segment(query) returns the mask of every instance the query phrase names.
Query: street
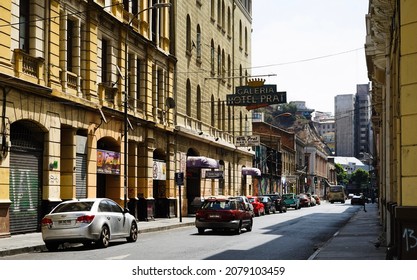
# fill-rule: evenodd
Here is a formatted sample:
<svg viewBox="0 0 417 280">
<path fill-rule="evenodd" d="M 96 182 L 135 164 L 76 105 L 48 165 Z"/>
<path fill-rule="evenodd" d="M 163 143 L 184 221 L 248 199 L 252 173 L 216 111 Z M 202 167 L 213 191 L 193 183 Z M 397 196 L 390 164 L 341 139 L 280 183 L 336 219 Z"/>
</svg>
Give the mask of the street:
<svg viewBox="0 0 417 280">
<path fill-rule="evenodd" d="M 349 202 L 345 204 L 332 204 L 326 203 L 314 207 L 304 208 L 298 210 L 290 209 L 285 213 L 277 213 L 254 218 L 254 224 L 252 232 L 244 232 L 240 235 L 218 232 L 206 231 L 205 235 L 199 235 L 194 226 L 165 231 L 140 234 L 137 243 L 128 243 L 124 240 L 113 241 L 107 249 L 88 248 L 78 245 L 72 246 L 56 252 L 36 252 L 16 255 L 2 258 L 9 260 L 306 260 L 324 243 L 346 223 L 355 212 L 362 208 L 351 206 Z"/>
</svg>

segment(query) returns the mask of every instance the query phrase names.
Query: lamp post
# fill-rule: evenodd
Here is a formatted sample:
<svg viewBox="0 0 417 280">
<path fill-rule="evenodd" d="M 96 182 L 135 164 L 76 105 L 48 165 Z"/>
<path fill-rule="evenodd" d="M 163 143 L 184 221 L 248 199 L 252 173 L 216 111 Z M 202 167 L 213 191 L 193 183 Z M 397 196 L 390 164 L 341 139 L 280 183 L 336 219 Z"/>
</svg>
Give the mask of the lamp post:
<svg viewBox="0 0 417 280">
<path fill-rule="evenodd" d="M 132 21 L 136 18 L 142 13 L 149 10 L 162 8 L 171 6 L 171 3 L 157 3 L 152 6 L 144 9 L 134 14 L 126 26 L 126 32 L 124 44 L 125 52 L 125 75 L 124 80 L 125 78 L 124 95 L 124 208 L 127 208 L 128 179 L 128 155 L 127 157 L 128 149 L 128 99 L 129 101 L 128 94 L 128 81 L 129 83 L 128 74 L 128 36 L 130 28 Z"/>
</svg>

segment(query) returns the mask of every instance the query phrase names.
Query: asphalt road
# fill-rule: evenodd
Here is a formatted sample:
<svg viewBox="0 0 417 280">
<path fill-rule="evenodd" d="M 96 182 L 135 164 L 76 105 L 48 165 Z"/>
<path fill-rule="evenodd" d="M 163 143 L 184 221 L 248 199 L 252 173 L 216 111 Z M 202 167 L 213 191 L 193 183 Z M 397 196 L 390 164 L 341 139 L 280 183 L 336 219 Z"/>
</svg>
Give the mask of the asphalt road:
<svg viewBox="0 0 417 280">
<path fill-rule="evenodd" d="M 165 231 L 140 234 L 137 243 L 128 243 L 124 240 L 114 241 L 105 249 L 88 248 L 81 246 L 73 246 L 57 252 L 36 252 L 16 255 L 2 258 L 12 260 L 306 260 L 325 242 L 347 222 L 356 210 L 356 207 L 346 204 L 325 204 L 298 210 L 290 209 L 285 213 L 277 213 L 254 218 L 254 225 L 251 232 L 244 232 L 240 235 L 218 232 L 206 231 L 205 235 L 199 235 L 194 226 Z"/>
</svg>

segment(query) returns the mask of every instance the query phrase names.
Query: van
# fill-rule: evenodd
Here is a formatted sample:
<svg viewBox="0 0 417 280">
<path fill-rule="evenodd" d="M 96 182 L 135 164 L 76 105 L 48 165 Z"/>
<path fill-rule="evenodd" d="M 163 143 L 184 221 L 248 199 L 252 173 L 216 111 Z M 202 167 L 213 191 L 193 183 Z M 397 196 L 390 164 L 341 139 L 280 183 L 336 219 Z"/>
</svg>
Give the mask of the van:
<svg viewBox="0 0 417 280">
<path fill-rule="evenodd" d="M 346 198 L 345 189 L 343 186 L 339 185 L 331 185 L 328 190 L 328 194 L 327 197 L 329 202 L 331 203 L 338 202 L 345 203 Z"/>
</svg>

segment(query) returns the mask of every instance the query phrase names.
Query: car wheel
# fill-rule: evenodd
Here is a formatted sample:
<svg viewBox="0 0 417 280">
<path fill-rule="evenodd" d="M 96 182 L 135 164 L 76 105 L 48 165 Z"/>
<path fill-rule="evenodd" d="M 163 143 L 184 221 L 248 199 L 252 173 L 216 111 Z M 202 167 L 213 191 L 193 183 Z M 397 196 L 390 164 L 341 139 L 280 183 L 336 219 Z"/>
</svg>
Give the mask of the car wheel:
<svg viewBox="0 0 417 280">
<path fill-rule="evenodd" d="M 98 247 L 103 248 L 107 248 L 109 246 L 110 234 L 109 228 L 105 225 L 104 227 L 103 225 L 100 235 L 100 237 L 97 242 Z"/>
<path fill-rule="evenodd" d="M 248 232 L 252 231 L 253 221 L 252 219 L 250 222 L 250 223 L 246 228 L 246 229 Z"/>
<path fill-rule="evenodd" d="M 57 242 L 45 242 L 45 245 L 48 250 L 49 251 L 53 252 L 57 251 L 60 244 Z"/>
<path fill-rule="evenodd" d="M 128 238 L 127 236 L 127 241 L 130 242 L 136 242 L 138 237 L 138 228 L 136 222 L 132 222 L 132 224 L 130 230 L 130 234 Z"/>
<path fill-rule="evenodd" d="M 200 234 L 204 234 L 205 230 L 204 228 L 198 228 L 198 233 Z"/>
</svg>

